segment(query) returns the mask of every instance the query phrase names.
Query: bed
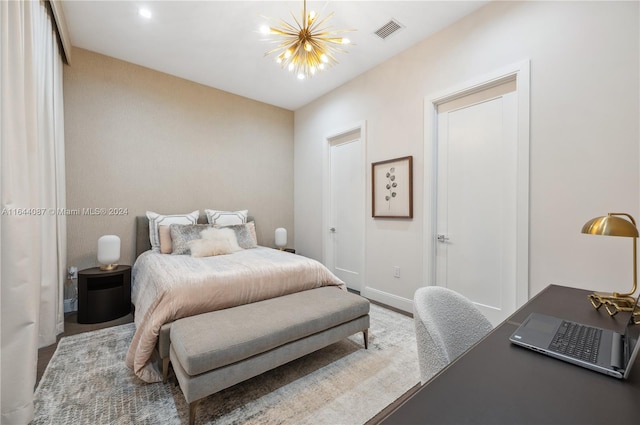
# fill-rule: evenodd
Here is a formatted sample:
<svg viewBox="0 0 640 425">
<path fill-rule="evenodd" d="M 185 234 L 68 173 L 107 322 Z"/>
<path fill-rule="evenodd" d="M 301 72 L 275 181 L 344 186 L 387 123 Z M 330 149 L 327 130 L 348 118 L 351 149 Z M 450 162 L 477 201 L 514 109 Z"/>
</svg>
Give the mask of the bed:
<svg viewBox="0 0 640 425">
<path fill-rule="evenodd" d="M 147 217 L 136 217 L 136 259 L 132 272 L 132 302 L 135 307 L 136 330 L 126 357 L 127 364 L 139 378 L 146 382 L 159 382 L 164 378 L 155 360 L 160 360 L 165 376 L 168 363 L 170 323 L 178 319 L 251 303 L 325 286 L 334 286 L 346 290 L 345 284 L 319 262 L 305 257 L 262 246 L 243 250 L 227 255 L 219 255 L 195 259 L 189 255 L 162 254 L 151 250 L 149 238 L 149 221 Z M 198 223 L 206 223 L 206 219 L 200 217 Z"/>
</svg>

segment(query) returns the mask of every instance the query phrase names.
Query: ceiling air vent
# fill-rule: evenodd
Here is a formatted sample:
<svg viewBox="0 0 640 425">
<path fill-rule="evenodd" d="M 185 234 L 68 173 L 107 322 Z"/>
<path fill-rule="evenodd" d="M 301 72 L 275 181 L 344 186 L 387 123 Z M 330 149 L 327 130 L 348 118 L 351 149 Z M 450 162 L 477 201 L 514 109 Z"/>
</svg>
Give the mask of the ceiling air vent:
<svg viewBox="0 0 640 425">
<path fill-rule="evenodd" d="M 384 40 L 399 30 L 404 27 L 400 23 L 393 19 L 392 19 L 374 32 L 375 34 Z"/>
</svg>

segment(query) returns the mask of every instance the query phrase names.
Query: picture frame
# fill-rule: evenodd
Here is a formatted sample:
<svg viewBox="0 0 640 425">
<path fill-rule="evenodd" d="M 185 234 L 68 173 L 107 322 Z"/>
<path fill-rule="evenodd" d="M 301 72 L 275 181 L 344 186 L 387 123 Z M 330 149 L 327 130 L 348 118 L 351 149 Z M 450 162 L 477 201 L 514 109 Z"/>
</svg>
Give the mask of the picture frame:
<svg viewBox="0 0 640 425">
<path fill-rule="evenodd" d="M 372 218 L 413 218 L 413 159 L 412 155 L 388 160 L 372 163 Z"/>
</svg>

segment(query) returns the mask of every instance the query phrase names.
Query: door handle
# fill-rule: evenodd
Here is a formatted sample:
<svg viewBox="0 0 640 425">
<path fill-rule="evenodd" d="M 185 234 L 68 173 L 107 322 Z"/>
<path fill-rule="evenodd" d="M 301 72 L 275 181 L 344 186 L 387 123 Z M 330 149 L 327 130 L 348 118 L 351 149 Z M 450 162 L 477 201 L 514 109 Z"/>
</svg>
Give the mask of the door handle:
<svg viewBox="0 0 640 425">
<path fill-rule="evenodd" d="M 336 228 L 335 227 L 331 227 L 329 230 L 334 233 L 336 232 Z"/>
<path fill-rule="evenodd" d="M 446 235 L 442 234 L 438 234 L 437 236 L 437 240 L 440 242 L 444 243 L 448 241 L 449 239 Z"/>
</svg>

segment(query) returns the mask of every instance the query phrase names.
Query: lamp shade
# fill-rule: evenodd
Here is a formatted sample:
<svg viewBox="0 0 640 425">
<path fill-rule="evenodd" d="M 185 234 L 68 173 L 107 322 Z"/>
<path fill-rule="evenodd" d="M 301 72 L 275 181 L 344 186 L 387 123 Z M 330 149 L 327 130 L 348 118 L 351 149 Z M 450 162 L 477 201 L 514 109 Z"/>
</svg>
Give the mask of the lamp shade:
<svg viewBox="0 0 640 425">
<path fill-rule="evenodd" d="M 275 245 L 279 248 L 284 248 L 287 244 L 287 232 L 285 228 L 277 228 L 275 231 Z"/>
<path fill-rule="evenodd" d="M 98 239 L 98 244 L 97 257 L 101 270 L 112 270 L 116 267 L 120 257 L 120 238 L 115 235 L 104 235 Z"/>
<path fill-rule="evenodd" d="M 638 230 L 634 223 L 626 219 L 616 216 L 613 213 L 606 216 L 598 217 L 590 220 L 582 227 L 582 233 L 594 235 L 620 236 L 629 237 L 638 237 L 639 235 Z"/>
</svg>

